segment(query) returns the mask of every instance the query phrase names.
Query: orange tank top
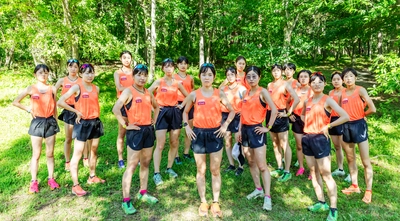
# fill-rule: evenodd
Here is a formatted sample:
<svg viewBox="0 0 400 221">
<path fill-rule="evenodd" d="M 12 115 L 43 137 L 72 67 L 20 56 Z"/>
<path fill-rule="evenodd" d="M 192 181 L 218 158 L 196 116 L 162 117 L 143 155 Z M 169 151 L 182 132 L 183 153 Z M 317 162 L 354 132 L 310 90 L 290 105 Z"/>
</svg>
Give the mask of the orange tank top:
<svg viewBox="0 0 400 221">
<path fill-rule="evenodd" d="M 288 97 L 289 96 L 285 95 L 286 90 L 285 85 L 286 82 L 285 81 L 281 81 L 281 82 L 279 85 L 273 86 L 275 84 L 271 83 L 268 86 L 268 90 L 271 96 L 271 98 L 276 106 L 278 110 L 286 109 L 286 104 Z M 269 106 L 268 109 L 270 110 Z"/>
<path fill-rule="evenodd" d="M 331 99 L 335 100 L 335 102 L 339 104 L 339 96 L 335 95 L 335 90 L 332 90 L 332 92 L 331 90 L 329 94 L 330 98 L 333 98 Z M 339 116 L 338 113 L 337 113 L 332 109 L 331 113 L 331 117 L 337 117 Z"/>
<path fill-rule="evenodd" d="M 314 104 L 312 102 L 312 97 L 309 98 L 306 105 L 306 109 L 304 127 L 304 133 L 311 134 L 323 134 L 322 130 L 324 126 L 328 125 L 330 122 L 330 117 L 327 113 L 324 107 L 325 103 L 325 102 L 328 97 L 327 95 L 323 95 L 323 96 L 318 103 Z"/>
<path fill-rule="evenodd" d="M 82 79 L 78 77 L 75 81 L 71 81 L 68 77 L 64 77 L 63 79 L 63 83 L 62 88 L 61 95 L 64 95 L 72 86 L 76 84 L 80 84 L 82 81 Z M 74 105 L 75 102 L 74 97 L 75 96 L 72 96 L 65 100 L 65 102 L 69 105 Z"/>
<path fill-rule="evenodd" d="M 80 93 L 77 98 L 76 96 L 75 99 L 75 109 L 82 113 L 83 117 L 81 118 L 87 120 L 91 119 L 95 119 L 99 117 L 100 115 L 100 110 L 97 91 L 96 86 L 92 84 L 92 89 L 90 92 L 86 90 L 83 84 L 79 84 L 80 89 Z"/>
<path fill-rule="evenodd" d="M 193 123 L 195 127 L 200 128 L 216 128 L 221 126 L 222 115 L 220 98 L 218 89 L 214 89 L 213 95 L 209 97 L 204 97 L 200 89 L 195 91 L 196 99 L 194 105 L 194 110 Z"/>
<path fill-rule="evenodd" d="M 361 119 L 365 117 L 365 113 L 364 111 L 365 105 L 359 94 L 360 86 L 356 86 L 355 90 L 354 90 L 353 94 L 349 95 L 350 96 L 346 95 L 346 90 L 348 89 L 344 89 L 342 92 L 342 107 L 348 114 L 350 118 L 350 121 L 353 121 Z"/>
<path fill-rule="evenodd" d="M 232 89 L 231 90 L 227 84 L 224 88 L 224 92 L 228 100 L 232 106 L 236 114 L 237 113 L 241 111 L 241 96 L 239 91 L 240 85 L 241 84 L 238 84 Z M 222 112 L 229 112 L 229 110 L 221 103 Z"/>
<path fill-rule="evenodd" d="M 303 91 L 302 92 L 301 87 L 299 87 L 295 89 L 295 91 L 298 96 L 300 100 L 299 104 L 298 104 L 293 112 L 294 113 L 299 116 L 301 115 L 304 105 L 305 100 L 306 100 L 311 97 L 312 93 L 312 91 L 310 87 L 307 91 Z M 291 104 L 293 103 L 293 100 L 292 99 Z"/>
<path fill-rule="evenodd" d="M 177 105 L 178 101 L 178 81 L 174 80 L 173 81 L 171 86 L 167 85 L 163 77 L 161 80 L 160 78 L 160 84 L 157 90 L 156 98 L 157 102 L 160 106 L 173 106 Z"/>
<path fill-rule="evenodd" d="M 36 85 L 32 85 L 32 89 L 30 98 L 32 109 L 32 111 L 35 115 L 35 117 L 42 117 L 46 118 L 50 117 L 54 115 L 55 103 L 53 91 L 51 86 L 49 86 L 46 92 L 42 93 L 39 90 Z"/>
<path fill-rule="evenodd" d="M 245 76 L 247 75 L 241 76 L 239 76 L 239 73 L 238 76 L 236 79 L 236 81 L 245 87 L 246 87 L 247 91 L 248 90 L 251 88 L 247 81 L 246 82 Z"/>
<path fill-rule="evenodd" d="M 178 74 L 175 74 L 174 77 L 178 82 L 179 84 L 180 82 L 188 93 L 189 93 L 193 90 L 192 85 L 192 81 L 190 76 L 188 75 L 187 74 L 185 78 L 180 78 L 182 77 Z M 182 101 L 186 98 L 185 97 L 178 89 L 178 101 Z"/>
<path fill-rule="evenodd" d="M 255 93 L 251 96 L 249 95 L 250 91 L 247 91 L 247 92 L 242 102 L 241 119 L 242 124 L 249 125 L 254 125 L 262 123 L 265 119 L 267 110 L 261 103 L 260 96 L 260 94 L 263 88 L 259 87 Z"/>
<path fill-rule="evenodd" d="M 136 125 L 142 126 L 151 124 L 151 110 L 152 112 L 151 96 L 149 92 L 145 89 L 145 93 L 143 94 L 139 92 L 134 88 L 132 86 L 128 88 L 130 89 L 132 94 L 132 98 L 130 107 L 127 111 L 128 120 L 130 123 L 134 123 Z"/>
<path fill-rule="evenodd" d="M 133 73 L 131 74 L 125 74 L 122 70 L 118 70 L 119 77 L 119 81 L 121 86 L 127 88 L 133 85 L 134 83 L 133 77 Z M 118 99 L 119 97 L 122 93 L 122 91 L 118 91 L 118 89 L 116 89 L 117 91 L 117 95 Z"/>
</svg>

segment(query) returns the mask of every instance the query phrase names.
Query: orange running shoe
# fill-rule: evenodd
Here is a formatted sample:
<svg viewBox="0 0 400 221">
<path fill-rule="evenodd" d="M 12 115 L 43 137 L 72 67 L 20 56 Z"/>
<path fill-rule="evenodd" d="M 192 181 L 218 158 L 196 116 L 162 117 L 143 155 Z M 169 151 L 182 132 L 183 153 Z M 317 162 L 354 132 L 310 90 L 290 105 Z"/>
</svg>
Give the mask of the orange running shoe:
<svg viewBox="0 0 400 221">
<path fill-rule="evenodd" d="M 72 187 L 72 193 L 79 197 L 83 196 L 87 194 L 87 192 L 83 190 L 79 184 L 78 184 Z"/>
<path fill-rule="evenodd" d="M 358 188 L 360 187 L 354 187 L 354 185 L 351 185 L 351 186 L 342 190 L 342 193 L 349 195 L 353 193 L 361 193 L 360 189 Z"/>
<path fill-rule="evenodd" d="M 212 213 L 214 218 L 218 217 L 221 218 L 222 218 L 222 212 L 221 210 L 218 202 L 214 202 L 211 206 L 211 209 L 210 209 Z"/>
<path fill-rule="evenodd" d="M 366 190 L 366 191 L 362 200 L 364 202 L 368 204 L 372 202 L 372 191 L 370 190 Z"/>
<path fill-rule="evenodd" d="M 201 203 L 201 204 L 198 211 L 199 211 L 199 216 L 206 217 L 208 216 L 208 212 L 209 206 L 207 203 Z"/>
<path fill-rule="evenodd" d="M 89 179 L 87 181 L 88 184 L 101 183 L 105 183 L 105 180 L 102 179 L 96 176 L 90 177 L 89 175 Z"/>
</svg>

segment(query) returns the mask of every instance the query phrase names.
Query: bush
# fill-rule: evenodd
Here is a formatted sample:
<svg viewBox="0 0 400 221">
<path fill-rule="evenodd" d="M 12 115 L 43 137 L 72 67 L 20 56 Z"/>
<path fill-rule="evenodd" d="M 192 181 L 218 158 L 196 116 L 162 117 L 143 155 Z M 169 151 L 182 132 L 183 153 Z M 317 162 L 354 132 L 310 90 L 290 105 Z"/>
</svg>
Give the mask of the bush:
<svg viewBox="0 0 400 221">
<path fill-rule="evenodd" d="M 400 58 L 395 54 L 386 54 L 388 55 L 379 56 L 375 59 L 371 67 L 372 69 L 371 71 L 375 74 L 375 78 L 378 84 L 373 86 L 373 88 L 369 88 L 372 95 L 375 96 L 380 93 L 391 94 L 398 93 L 400 90 Z"/>
</svg>

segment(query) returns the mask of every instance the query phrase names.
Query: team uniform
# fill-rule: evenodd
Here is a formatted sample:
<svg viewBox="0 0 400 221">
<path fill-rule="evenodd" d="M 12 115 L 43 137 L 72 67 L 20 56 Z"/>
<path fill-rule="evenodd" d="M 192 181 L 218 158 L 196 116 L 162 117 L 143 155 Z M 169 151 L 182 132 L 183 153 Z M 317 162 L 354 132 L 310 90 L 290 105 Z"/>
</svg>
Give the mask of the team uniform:
<svg viewBox="0 0 400 221">
<path fill-rule="evenodd" d="M 296 118 L 294 122 L 291 121 L 292 125 L 292 131 L 295 133 L 299 134 L 303 134 L 304 132 L 304 122 L 302 121 L 300 116 L 301 116 L 305 100 L 306 100 L 311 97 L 312 91 L 310 87 L 307 91 L 303 91 L 302 92 L 301 87 L 297 87 L 295 90 L 296 93 L 300 100 L 300 101 L 296 108 L 292 113 L 295 117 Z M 294 102 L 292 101 L 290 105 Z"/>
<path fill-rule="evenodd" d="M 330 135 L 334 135 L 338 136 L 343 135 L 343 126 L 342 124 L 331 128 L 328 130 Z M 339 115 L 333 110 L 332 109 L 331 115 L 331 119 L 330 121 L 331 123 L 335 121 L 339 118 Z M 339 104 L 339 96 L 335 95 L 335 93 L 333 89 L 329 94 L 329 96 Z"/>
<path fill-rule="evenodd" d="M 240 118 L 241 106 L 241 102 L 242 98 L 239 90 L 240 88 L 240 84 L 237 84 L 236 88 L 230 89 L 227 84 L 224 88 L 224 92 L 229 102 L 232 106 L 235 112 L 235 116 L 234 118 L 229 125 L 227 129 L 227 131 L 229 131 L 233 133 L 237 133 L 239 128 Z M 226 105 L 221 104 L 222 116 L 222 125 L 227 119 L 229 114 L 229 110 L 224 106 Z"/>
<path fill-rule="evenodd" d="M 268 86 L 268 90 L 271 96 L 271 98 L 276 106 L 278 110 L 278 112 L 285 112 L 286 110 L 286 104 L 288 99 L 288 95 L 285 95 L 285 90 L 284 84 L 287 82 L 283 81 L 282 80 L 280 85 L 273 87 L 271 82 Z M 289 130 L 289 118 L 285 117 L 279 118 L 277 117 L 270 131 L 276 133 L 284 132 Z M 269 106 L 266 118 L 266 122 L 269 122 L 270 117 L 271 113 Z"/>
<path fill-rule="evenodd" d="M 152 112 L 151 94 L 145 89 L 144 95 L 131 86 L 129 88 L 132 94 L 132 99 L 126 106 L 126 111 L 129 123 L 133 123 L 141 129 L 139 130 L 127 130 L 126 134 L 127 142 L 127 146 L 131 148 L 132 150 L 139 151 L 144 148 L 150 148 L 154 146 L 155 137 L 155 133 L 154 128 L 151 124 L 151 110 Z"/>
<path fill-rule="evenodd" d="M 74 125 L 76 117 L 77 117 L 75 113 L 65 109 L 63 109 L 63 110 L 59 116 L 58 115 L 58 119 L 68 124 L 73 125 Z M 82 79 L 78 77 L 75 81 L 71 81 L 68 77 L 64 77 L 63 79 L 63 83 L 62 88 L 61 95 L 64 95 L 73 85 L 77 84 L 81 84 L 82 80 Z M 75 101 L 73 96 L 72 96 L 65 100 L 65 101 L 67 104 L 73 108 L 74 108 Z"/>
<path fill-rule="evenodd" d="M 175 81 L 176 80 L 183 85 L 183 86 L 188 93 L 189 95 L 192 90 L 193 90 L 192 85 L 192 80 L 190 76 L 188 75 L 187 74 L 185 78 L 180 78 L 182 77 L 178 74 L 175 74 L 174 77 Z M 184 101 L 185 97 L 179 89 L 178 91 L 178 104 L 180 104 Z M 194 107 L 192 107 L 189 112 L 188 115 L 189 120 L 193 119 L 193 117 Z M 183 107 L 181 110 L 182 114 L 184 110 L 184 108 Z"/>
<path fill-rule="evenodd" d="M 39 137 L 46 138 L 54 135 L 60 131 L 56 119 L 54 118 L 55 102 L 54 95 L 50 86 L 44 94 L 40 92 L 36 85 L 32 85 L 30 100 L 33 114 L 35 114 L 35 118 L 31 122 L 28 132 L 29 135 Z"/>
<path fill-rule="evenodd" d="M 125 88 L 127 88 L 133 85 L 134 84 L 134 80 L 132 75 L 125 74 L 122 70 L 118 70 L 119 80 L 121 86 Z M 124 108 L 125 107 L 121 108 L 121 113 L 123 117 L 127 117 L 126 109 Z M 117 98 L 119 98 L 122 93 L 122 91 L 119 91 L 118 88 L 116 88 L 117 92 Z"/>
<path fill-rule="evenodd" d="M 245 79 L 245 74 L 244 76 L 240 76 L 236 78 L 236 82 L 237 82 L 243 86 L 247 88 L 245 89 L 249 90 L 251 87 L 247 82 Z"/>
<path fill-rule="evenodd" d="M 306 109 L 305 115 L 304 130 L 304 135 L 302 139 L 303 154 L 307 156 L 311 156 L 316 159 L 320 159 L 329 156 L 331 148 L 330 145 L 330 139 L 325 136 L 322 131 L 323 127 L 330 123 L 330 113 L 325 110 L 324 105 L 328 96 L 324 94 L 317 104 L 312 104 L 312 97 L 308 99 L 305 109 Z"/>
<path fill-rule="evenodd" d="M 263 88 L 259 87 L 255 93 L 251 96 L 249 95 L 250 91 L 247 91 L 242 102 L 241 118 L 240 118 L 242 125 L 242 145 L 246 147 L 254 148 L 258 148 L 263 146 L 266 142 L 266 136 L 264 133 L 260 134 L 256 134 L 254 130 L 258 126 L 262 127 L 262 123 L 265 119 L 267 110 L 266 107 L 267 105 L 260 99 L 260 94 Z"/>
<path fill-rule="evenodd" d="M 79 124 L 75 122 L 72 137 L 74 139 L 85 142 L 85 141 L 98 138 L 104 135 L 103 125 L 99 118 L 100 114 L 100 110 L 98 98 L 98 93 L 95 85 L 92 84 L 92 89 L 89 93 L 82 84 L 79 84 L 80 90 L 79 95 L 75 99 L 75 109 L 82 113 L 82 118 Z"/>
<path fill-rule="evenodd" d="M 156 130 L 167 130 L 167 131 L 179 129 L 181 128 L 182 120 L 182 112 L 176 106 L 178 103 L 178 81 L 174 80 L 171 86 L 167 85 L 164 79 L 160 79 L 160 84 L 157 90 L 156 100 L 160 107 L 160 112 L 157 119 L 155 124 Z"/>
<path fill-rule="evenodd" d="M 197 137 L 192 141 L 192 149 L 194 153 L 199 154 L 207 154 L 216 152 L 220 151 L 223 147 L 223 138 L 218 138 L 214 132 L 218 130 L 221 126 L 222 114 L 220 102 L 219 89 L 214 89 L 213 95 L 209 97 L 205 97 L 202 95 L 201 88 L 195 91 L 196 95 L 196 99 L 194 105 L 194 115 L 193 122 L 194 126 L 193 131 Z"/>
<path fill-rule="evenodd" d="M 357 86 L 352 95 L 346 95 L 346 88 L 342 92 L 342 100 L 341 105 L 343 109 L 347 112 L 351 120 L 347 122 L 343 125 L 343 141 L 347 143 L 360 143 L 368 139 L 368 131 L 367 124 L 364 118 L 365 116 L 364 107 L 365 109 L 365 102 L 361 98 L 359 94 L 360 86 Z"/>
</svg>

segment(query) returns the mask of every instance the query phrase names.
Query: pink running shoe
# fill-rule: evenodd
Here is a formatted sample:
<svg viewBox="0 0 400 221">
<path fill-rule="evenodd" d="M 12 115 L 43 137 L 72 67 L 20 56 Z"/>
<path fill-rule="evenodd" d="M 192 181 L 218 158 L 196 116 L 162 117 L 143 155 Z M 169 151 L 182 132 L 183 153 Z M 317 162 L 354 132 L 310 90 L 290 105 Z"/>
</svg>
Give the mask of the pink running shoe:
<svg viewBox="0 0 400 221">
<path fill-rule="evenodd" d="M 60 188 L 59 184 L 56 182 L 54 178 L 50 178 L 52 179 L 48 179 L 48 184 L 51 190 L 52 190 Z"/>
<path fill-rule="evenodd" d="M 87 194 L 87 192 L 83 190 L 79 184 L 78 184 L 72 187 L 72 193 L 79 197 L 83 196 Z"/>
<path fill-rule="evenodd" d="M 29 194 L 39 193 L 38 181 L 36 180 L 34 181 L 32 181 L 29 188 Z"/>
<path fill-rule="evenodd" d="M 296 176 L 300 176 L 304 174 L 305 170 L 304 168 L 299 168 L 296 174 Z"/>
<path fill-rule="evenodd" d="M 96 176 L 92 177 L 89 176 L 89 178 L 87 182 L 89 184 L 101 183 L 105 183 L 105 180 L 102 179 Z"/>
</svg>

